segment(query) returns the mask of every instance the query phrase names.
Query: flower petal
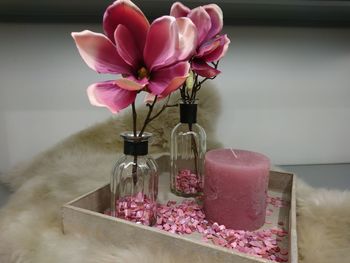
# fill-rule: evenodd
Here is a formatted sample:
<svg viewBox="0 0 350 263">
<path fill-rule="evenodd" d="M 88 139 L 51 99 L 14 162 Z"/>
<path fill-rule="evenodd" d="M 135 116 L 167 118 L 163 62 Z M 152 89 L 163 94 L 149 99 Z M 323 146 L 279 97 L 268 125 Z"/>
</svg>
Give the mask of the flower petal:
<svg viewBox="0 0 350 263">
<path fill-rule="evenodd" d="M 171 8 L 170 15 L 176 17 L 176 18 L 181 17 L 185 17 L 190 13 L 190 9 L 181 3 L 179 2 L 175 2 L 172 6 Z"/>
<path fill-rule="evenodd" d="M 124 62 L 124 61 L 119 55 L 114 44 L 104 35 L 86 30 L 81 32 L 73 32 L 72 36 L 75 41 L 76 45 L 81 56 L 88 66 L 99 73 L 130 74 L 131 70 L 130 66 Z"/>
<path fill-rule="evenodd" d="M 145 77 L 141 79 L 139 79 L 132 75 L 128 76 L 126 78 L 131 81 L 138 83 L 138 84 L 143 86 L 143 87 L 147 85 L 149 82 L 147 77 Z"/>
<path fill-rule="evenodd" d="M 134 70 L 138 70 L 139 68 L 140 63 L 142 63 L 142 51 L 141 53 L 137 46 L 137 42 L 134 37 L 131 33 L 125 26 L 120 24 L 115 31 L 114 35 L 115 43 L 117 50 L 119 54 L 123 59 L 126 62 L 131 66 L 132 66 Z"/>
<path fill-rule="evenodd" d="M 171 94 L 173 92 L 180 88 L 185 81 L 188 76 L 188 75 L 186 76 L 180 76 L 175 78 L 171 81 L 166 89 L 160 94 L 160 98 L 164 98 Z"/>
<path fill-rule="evenodd" d="M 179 32 L 179 41 L 177 47 L 177 53 L 176 58 L 177 56 L 178 61 L 188 60 L 195 52 L 196 51 L 197 37 L 197 31 L 196 27 L 192 21 L 188 18 L 182 17 L 184 18 L 177 18 L 176 20 Z"/>
<path fill-rule="evenodd" d="M 222 35 L 216 38 L 219 43 L 219 45 L 214 49 L 211 52 L 204 54 L 201 59 L 207 62 L 212 62 L 220 60 L 226 53 L 227 52 L 230 41 L 227 35 Z"/>
<path fill-rule="evenodd" d="M 154 100 L 156 95 L 155 95 L 151 93 L 147 93 L 145 97 L 144 98 L 144 103 L 152 103 Z M 169 93 L 168 95 L 157 95 L 157 102 L 162 100 L 168 97 Z"/>
<path fill-rule="evenodd" d="M 157 67 L 164 67 L 173 63 L 174 62 L 176 47 L 179 41 L 179 37 L 177 24 L 175 18 L 170 16 L 163 16 L 163 17 L 156 19 L 151 25 L 148 32 L 144 52 L 144 60 L 148 69 L 151 71 Z"/>
<path fill-rule="evenodd" d="M 218 5 L 214 4 L 204 5 L 203 7 L 210 17 L 211 21 L 211 27 L 209 31 L 206 39 L 209 39 L 215 36 L 220 33 L 223 27 L 223 13 L 221 9 Z"/>
<path fill-rule="evenodd" d="M 192 70 L 198 74 L 203 77 L 210 78 L 216 76 L 222 72 L 218 70 L 208 65 L 208 64 L 201 60 L 194 60 L 192 63 Z"/>
<path fill-rule="evenodd" d="M 207 35 L 211 28 L 211 19 L 209 15 L 205 10 L 202 6 L 192 9 L 188 16 L 193 22 L 196 26 L 197 27 L 198 37 L 197 44 L 200 45 L 206 39 Z"/>
<path fill-rule="evenodd" d="M 136 96 L 137 92 L 135 91 L 129 91 L 121 88 L 116 85 L 115 81 L 106 81 L 104 82 L 96 83 L 89 86 L 87 90 L 87 93 L 91 104 L 96 106 L 103 107 L 107 107 L 112 113 L 116 113 L 125 108 L 135 101 Z"/>
<path fill-rule="evenodd" d="M 217 37 L 218 38 L 213 38 L 203 43 L 199 48 L 197 52 L 196 57 L 201 57 L 205 56 L 209 54 L 215 50 L 219 47 L 221 42 L 219 38 Z"/>
<path fill-rule="evenodd" d="M 152 78 L 148 86 L 152 93 L 156 95 L 161 95 L 162 97 L 166 96 L 172 92 L 180 87 L 185 81 L 189 74 L 190 64 L 187 62 L 181 62 L 176 64 L 169 67 L 160 69 L 153 73 Z"/>
<path fill-rule="evenodd" d="M 147 83 L 141 84 L 132 80 L 131 80 L 127 78 L 123 78 L 121 79 L 115 80 L 115 84 L 120 88 L 126 90 L 133 91 L 137 91 L 143 89 Z"/>
<path fill-rule="evenodd" d="M 144 47 L 147 33 L 149 27 L 149 23 L 147 19 L 141 10 L 134 4 L 129 0 L 117 0 L 111 5 L 107 8 L 104 14 L 103 21 L 103 27 L 106 34 L 113 43 L 114 41 L 114 33 L 118 25 L 122 24 L 130 31 L 132 35 L 137 36 L 137 43 L 138 49 L 142 52 Z"/>
</svg>

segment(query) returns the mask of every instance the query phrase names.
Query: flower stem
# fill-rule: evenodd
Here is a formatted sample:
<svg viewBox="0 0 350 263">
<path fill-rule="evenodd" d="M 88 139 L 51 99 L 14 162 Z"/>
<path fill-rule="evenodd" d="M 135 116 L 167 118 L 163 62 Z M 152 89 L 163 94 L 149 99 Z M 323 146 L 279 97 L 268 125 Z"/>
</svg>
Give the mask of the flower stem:
<svg viewBox="0 0 350 263">
<path fill-rule="evenodd" d="M 192 132 L 192 123 L 187 124 L 189 125 L 189 129 L 191 132 L 191 146 L 194 156 L 194 160 L 195 172 L 196 176 L 199 176 L 198 171 L 198 155 L 197 144 L 194 136 Z"/>
<path fill-rule="evenodd" d="M 148 112 L 146 117 L 142 128 L 138 136 L 141 137 L 145 130 L 148 124 L 151 120 L 150 121 L 152 111 L 153 111 L 154 106 L 157 100 L 157 96 L 156 95 L 152 103 L 150 104 L 148 103 L 147 105 L 149 108 Z"/>
<path fill-rule="evenodd" d="M 132 103 L 132 107 L 133 125 L 133 133 L 135 138 L 137 135 L 137 126 L 136 128 L 137 122 L 137 115 L 135 106 L 135 102 Z M 135 187 L 137 183 L 137 164 L 138 160 L 137 159 L 137 155 L 134 155 L 134 161 L 132 169 L 132 173 L 133 183 Z"/>
<path fill-rule="evenodd" d="M 152 103 L 153 104 L 148 104 L 149 110 L 144 122 L 144 124 L 140 132 L 139 137 L 141 137 L 145 130 L 148 124 L 159 116 L 165 109 L 171 107 L 175 107 L 179 105 L 177 104 L 168 104 L 170 99 L 170 95 L 169 95 L 166 101 L 163 105 L 161 109 L 156 113 L 152 116 L 152 113 L 154 109 L 154 106 L 157 100 L 157 95 L 155 98 Z"/>
<path fill-rule="evenodd" d="M 135 137 L 137 137 L 141 138 L 148 124 L 160 115 L 166 108 L 171 107 L 178 106 L 176 105 L 169 105 L 168 103 L 170 99 L 170 96 L 168 96 L 166 103 L 164 103 L 162 107 L 156 114 L 152 116 L 152 113 L 158 97 L 156 95 L 152 103 L 147 105 L 149 108 L 148 112 L 141 130 L 140 131 L 138 135 L 137 136 L 137 132 L 136 123 L 137 115 L 135 107 L 135 103 L 132 103 L 133 121 L 133 132 Z M 134 155 L 134 162 L 132 170 L 132 175 L 134 186 L 136 185 L 137 181 L 137 155 Z"/>
<path fill-rule="evenodd" d="M 132 109 L 133 125 L 133 129 L 134 137 L 135 137 L 138 135 L 136 134 L 137 130 L 136 124 L 137 122 L 137 115 L 135 107 L 135 102 L 133 102 L 132 105 Z"/>
<path fill-rule="evenodd" d="M 201 80 L 199 80 L 199 76 L 196 72 L 195 75 L 195 77 L 194 84 L 192 89 L 191 96 L 187 96 L 189 101 L 189 103 L 194 103 L 194 102 L 196 99 L 197 92 L 201 89 L 202 85 L 203 84 L 208 80 L 212 80 L 216 78 L 217 76 L 210 77 L 206 77 Z M 213 62 L 212 65 L 213 65 L 215 69 L 217 69 L 219 64 L 219 61 L 215 62 L 217 63 Z M 184 98 L 184 96 L 186 88 L 182 88 L 185 90 L 181 92 L 181 97 Z"/>
</svg>

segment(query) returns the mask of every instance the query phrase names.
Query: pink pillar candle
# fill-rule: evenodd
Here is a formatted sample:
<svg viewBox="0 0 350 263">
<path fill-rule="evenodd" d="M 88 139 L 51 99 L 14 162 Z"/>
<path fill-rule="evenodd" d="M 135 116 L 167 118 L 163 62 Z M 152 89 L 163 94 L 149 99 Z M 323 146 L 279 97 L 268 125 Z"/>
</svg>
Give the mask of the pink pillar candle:
<svg viewBox="0 0 350 263">
<path fill-rule="evenodd" d="M 208 220 L 222 224 L 229 228 L 237 230 L 255 230 L 261 227 L 265 223 L 266 203 L 270 163 L 269 159 L 265 156 L 259 153 L 242 150 L 222 149 L 215 149 L 206 153 L 205 160 L 204 199 L 204 210 Z"/>
</svg>

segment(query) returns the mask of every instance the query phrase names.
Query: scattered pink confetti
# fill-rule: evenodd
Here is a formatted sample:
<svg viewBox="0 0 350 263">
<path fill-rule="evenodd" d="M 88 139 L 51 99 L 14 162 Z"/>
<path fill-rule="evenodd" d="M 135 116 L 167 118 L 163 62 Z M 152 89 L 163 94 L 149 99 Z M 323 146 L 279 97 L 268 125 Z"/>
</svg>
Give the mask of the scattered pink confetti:
<svg viewBox="0 0 350 263">
<path fill-rule="evenodd" d="M 281 255 L 288 255 L 288 253 L 289 253 L 287 249 L 281 249 L 280 252 Z"/>
<path fill-rule="evenodd" d="M 213 223 L 206 220 L 204 212 L 201 206 L 194 200 L 187 199 L 179 203 L 173 201 L 169 201 L 165 204 L 157 204 L 157 218 L 153 221 L 155 223 L 154 227 L 170 233 L 184 235 L 196 232 L 202 235 L 203 242 L 212 242 L 213 244 L 240 252 L 277 262 L 288 262 L 288 250 L 279 246 L 279 244 L 288 238 L 288 232 L 283 227 L 284 223 L 280 221 L 277 226 L 271 228 L 254 231 L 248 231 L 228 229 L 226 227 L 215 222 Z M 125 198 L 116 203 L 121 218 L 131 221 L 149 225 L 154 215 L 154 207 L 146 197 L 141 194 L 136 195 L 138 196 Z M 276 208 L 288 206 L 288 203 L 277 197 L 268 197 L 271 205 Z M 274 213 L 272 209 L 268 208 L 267 211 Z M 272 222 L 266 221 L 267 224 Z"/>
<path fill-rule="evenodd" d="M 175 203 L 177 202 L 170 201 L 166 204 L 159 204 L 157 212 L 157 225 L 163 227 L 163 230 L 168 230 L 167 225 L 174 226 L 175 233 L 182 234 L 188 234 L 196 231 L 200 232 L 204 232 L 205 227 L 204 223 L 208 221 L 204 220 L 205 216 L 203 211 L 201 207 L 192 200 L 185 200 L 180 204 Z"/>
<path fill-rule="evenodd" d="M 194 200 L 185 200 L 181 203 L 177 204 L 176 202 L 170 201 L 166 204 L 162 204 L 158 205 L 157 222 L 157 228 L 170 232 L 179 234 L 181 235 L 196 232 L 202 234 L 202 240 L 205 242 L 211 242 L 216 245 L 235 250 L 244 253 L 271 260 L 278 262 L 286 262 L 289 260 L 284 257 L 288 251 L 282 250 L 278 245 L 277 239 L 282 240 L 280 237 L 287 238 L 286 231 L 283 229 L 276 227 L 269 229 L 254 231 L 247 231 L 228 229 L 226 227 L 215 222 L 211 223 L 206 220 L 202 207 L 197 204 Z"/>
<path fill-rule="evenodd" d="M 187 169 L 186 169 L 179 171 L 179 172 L 175 179 L 175 186 L 177 191 L 180 192 L 187 194 L 196 194 L 202 192 L 202 181 L 199 175 L 196 174 L 191 172 L 191 170 Z"/>
<path fill-rule="evenodd" d="M 273 206 L 274 207 L 279 208 L 286 207 L 290 204 L 282 199 L 283 198 L 277 197 L 267 196 L 267 203 Z"/>
</svg>

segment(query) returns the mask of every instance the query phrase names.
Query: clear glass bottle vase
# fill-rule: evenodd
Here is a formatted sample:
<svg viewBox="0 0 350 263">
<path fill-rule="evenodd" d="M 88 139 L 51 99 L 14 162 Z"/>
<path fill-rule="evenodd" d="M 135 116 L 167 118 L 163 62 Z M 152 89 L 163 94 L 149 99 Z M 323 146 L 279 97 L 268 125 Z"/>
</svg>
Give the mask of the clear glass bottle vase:
<svg viewBox="0 0 350 263">
<path fill-rule="evenodd" d="M 135 137 L 132 132 L 125 132 L 120 135 L 124 140 L 124 154 L 118 160 L 115 165 L 112 173 L 110 186 L 111 192 L 111 215 L 119 218 L 149 226 L 153 225 L 156 221 L 158 186 L 158 170 L 157 165 L 153 158 L 148 155 L 148 142 L 152 134 L 150 133 L 143 133 L 142 137 Z"/>
<path fill-rule="evenodd" d="M 197 103 L 189 104 L 191 103 L 180 103 L 180 123 L 173 128 L 171 135 L 171 154 L 170 158 L 171 160 L 170 183 L 171 192 L 179 196 L 188 197 L 194 197 L 202 194 L 203 190 L 204 166 L 204 158 L 206 150 L 206 134 L 204 129 L 196 122 L 197 112 Z"/>
</svg>

